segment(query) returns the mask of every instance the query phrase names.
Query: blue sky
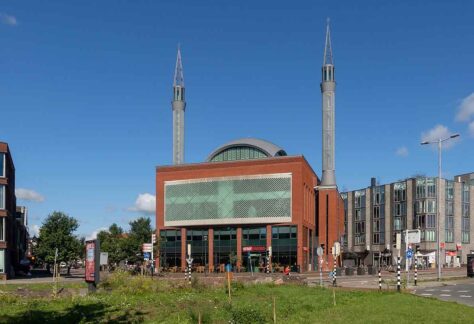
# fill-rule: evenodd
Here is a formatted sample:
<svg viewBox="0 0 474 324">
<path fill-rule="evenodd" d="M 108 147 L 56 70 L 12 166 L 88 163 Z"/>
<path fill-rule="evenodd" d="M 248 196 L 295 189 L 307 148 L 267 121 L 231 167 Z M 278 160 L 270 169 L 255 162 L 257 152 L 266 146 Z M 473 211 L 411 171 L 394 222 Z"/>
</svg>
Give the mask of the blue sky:
<svg viewBox="0 0 474 324">
<path fill-rule="evenodd" d="M 221 143 L 240 137 L 256 137 L 269 140 L 283 147 L 290 154 L 304 154 L 319 175 L 321 156 L 321 97 L 319 87 L 326 17 L 331 17 L 337 83 L 336 106 L 336 174 L 340 189 L 356 189 L 368 186 L 371 176 L 377 177 L 382 184 L 419 173 L 436 175 L 436 151 L 418 144 L 424 136 L 440 136 L 454 132 L 461 132 L 461 139 L 444 150 L 443 169 L 446 176 L 474 171 L 474 4 L 470 1 L 390 1 L 187 1 L 25 1 L 1 0 L 0 5 L 0 140 L 10 143 L 17 172 L 17 188 L 23 189 L 19 202 L 30 208 L 30 226 L 39 225 L 52 210 L 61 210 L 81 220 L 79 233 L 85 235 L 116 222 L 126 228 L 129 221 L 151 211 L 149 195 L 155 193 L 155 166 L 172 163 L 171 90 L 177 43 L 181 43 L 187 95 L 186 126 L 186 162 L 200 162 Z"/>
</svg>

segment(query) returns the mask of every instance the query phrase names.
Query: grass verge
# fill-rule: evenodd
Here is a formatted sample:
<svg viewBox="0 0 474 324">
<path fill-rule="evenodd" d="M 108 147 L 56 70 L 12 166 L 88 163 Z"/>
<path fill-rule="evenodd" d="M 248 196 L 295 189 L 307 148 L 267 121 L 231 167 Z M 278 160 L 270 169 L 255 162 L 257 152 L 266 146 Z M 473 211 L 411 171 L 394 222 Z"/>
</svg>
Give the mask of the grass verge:
<svg viewBox="0 0 474 324">
<path fill-rule="evenodd" d="M 146 322 L 165 323 L 197 323 L 200 317 L 203 323 L 273 323 L 273 299 L 275 303 L 277 323 L 378 323 L 392 321 L 403 323 L 415 322 L 420 323 L 434 323 L 471 322 L 474 317 L 474 309 L 466 306 L 402 293 L 370 291 L 344 291 L 336 290 L 336 306 L 333 305 L 333 289 L 315 288 L 298 285 L 289 285 L 257 284 L 247 285 L 233 282 L 232 287 L 232 303 L 229 302 L 224 282 L 220 286 L 208 287 L 195 280 L 190 284 L 183 282 L 155 280 L 119 273 L 112 276 L 103 283 L 97 294 L 85 296 L 72 294 L 54 299 L 49 296 L 40 297 L 16 295 L 14 289 L 0 294 L 0 322 L 9 323 L 95 323 L 120 322 L 125 323 Z M 84 290 L 83 286 L 69 287 L 69 290 Z"/>
</svg>

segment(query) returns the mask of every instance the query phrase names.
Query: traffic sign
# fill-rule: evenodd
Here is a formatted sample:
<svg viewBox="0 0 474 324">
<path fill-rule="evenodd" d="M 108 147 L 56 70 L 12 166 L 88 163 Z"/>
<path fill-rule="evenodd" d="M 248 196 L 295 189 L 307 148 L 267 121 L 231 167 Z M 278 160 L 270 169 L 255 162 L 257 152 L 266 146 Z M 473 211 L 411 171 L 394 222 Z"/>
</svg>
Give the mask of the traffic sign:
<svg viewBox="0 0 474 324">
<path fill-rule="evenodd" d="M 145 260 L 150 260 L 151 256 L 151 253 L 149 252 L 145 252 L 143 253 L 144 259 Z"/>
<path fill-rule="evenodd" d="M 189 257 L 191 258 L 187 258 L 186 260 L 188 264 L 188 265 L 192 264 L 193 260 L 193 258 Z"/>
<path fill-rule="evenodd" d="M 142 251 L 145 252 L 152 252 L 153 246 L 151 243 L 144 243 L 142 246 Z"/>
<path fill-rule="evenodd" d="M 410 250 L 407 250 L 406 254 L 406 258 L 409 259 L 411 259 L 413 256 L 413 250 L 409 249 Z"/>
<path fill-rule="evenodd" d="M 324 252 L 325 251 L 321 248 L 323 247 L 318 247 L 317 250 L 317 254 L 318 256 L 322 256 Z"/>
</svg>

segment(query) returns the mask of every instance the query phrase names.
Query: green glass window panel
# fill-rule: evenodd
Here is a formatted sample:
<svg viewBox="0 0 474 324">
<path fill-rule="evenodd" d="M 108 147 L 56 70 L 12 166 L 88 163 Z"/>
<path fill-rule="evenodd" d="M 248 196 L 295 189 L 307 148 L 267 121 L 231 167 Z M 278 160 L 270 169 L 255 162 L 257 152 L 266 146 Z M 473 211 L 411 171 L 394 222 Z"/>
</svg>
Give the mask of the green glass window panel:
<svg viewBox="0 0 474 324">
<path fill-rule="evenodd" d="M 244 146 L 235 146 L 224 150 L 214 156 L 211 160 L 211 162 L 227 161 L 242 160 L 255 159 L 259 159 L 268 157 L 266 153 L 257 148 Z"/>
<path fill-rule="evenodd" d="M 5 177 L 5 155 L 4 153 L 0 153 L 0 177 Z"/>
<path fill-rule="evenodd" d="M 274 218 L 291 217 L 291 175 L 284 176 L 241 179 L 215 180 L 210 179 L 189 183 L 188 182 L 165 184 L 165 221 L 210 220 L 240 218 Z"/>
<path fill-rule="evenodd" d="M 5 186 L 1 185 L 0 186 L 0 209 L 5 209 Z"/>
</svg>

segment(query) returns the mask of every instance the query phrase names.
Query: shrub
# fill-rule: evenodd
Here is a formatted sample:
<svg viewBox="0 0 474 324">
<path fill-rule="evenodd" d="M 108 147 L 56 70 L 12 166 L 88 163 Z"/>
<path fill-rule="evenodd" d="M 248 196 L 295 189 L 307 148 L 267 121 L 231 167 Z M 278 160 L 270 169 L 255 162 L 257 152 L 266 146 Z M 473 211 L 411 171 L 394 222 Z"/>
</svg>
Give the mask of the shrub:
<svg viewBox="0 0 474 324">
<path fill-rule="evenodd" d="M 258 310 L 250 306 L 244 307 L 232 307 L 230 310 L 231 316 L 230 323 L 235 324 L 256 324 L 267 323 L 265 316 Z"/>
</svg>

